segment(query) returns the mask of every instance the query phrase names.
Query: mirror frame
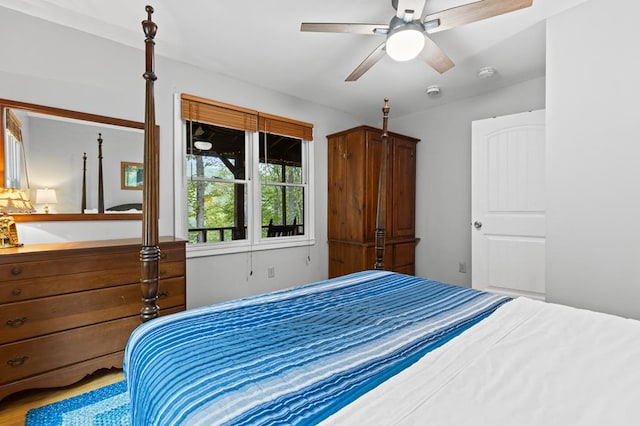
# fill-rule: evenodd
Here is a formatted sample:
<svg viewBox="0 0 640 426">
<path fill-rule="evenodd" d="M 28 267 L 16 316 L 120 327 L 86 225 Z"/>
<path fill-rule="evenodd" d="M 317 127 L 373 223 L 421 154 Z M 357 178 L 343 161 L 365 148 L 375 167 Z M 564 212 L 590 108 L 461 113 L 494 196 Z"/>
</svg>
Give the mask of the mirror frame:
<svg viewBox="0 0 640 426">
<path fill-rule="evenodd" d="M 4 110 L 7 108 L 19 109 L 44 114 L 103 124 L 139 129 L 144 131 L 144 123 L 123 119 L 76 111 L 58 108 L 5 99 L 0 99 L 0 126 L 2 130 L 0 133 L 0 177 L 4 183 L 4 142 L 5 117 Z M 29 214 L 11 214 L 16 222 L 62 221 L 112 220 L 142 220 L 142 213 L 92 213 L 88 214 L 80 213 L 33 213 Z M 159 126 L 156 126 L 156 130 L 155 134 L 159 137 Z"/>
</svg>

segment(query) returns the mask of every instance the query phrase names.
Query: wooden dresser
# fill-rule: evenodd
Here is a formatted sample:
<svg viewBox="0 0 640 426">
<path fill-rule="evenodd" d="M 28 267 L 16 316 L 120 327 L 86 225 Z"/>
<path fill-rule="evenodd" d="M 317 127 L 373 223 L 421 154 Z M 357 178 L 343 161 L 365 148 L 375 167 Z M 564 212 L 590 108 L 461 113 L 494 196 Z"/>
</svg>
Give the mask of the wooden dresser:
<svg viewBox="0 0 640 426">
<path fill-rule="evenodd" d="M 382 146 L 382 130 L 367 126 L 361 126 L 327 136 L 328 142 L 328 232 L 329 254 L 329 278 L 373 268 L 375 261 L 375 234 L 377 210 L 378 184 Z M 413 275 L 415 271 L 415 247 L 418 241 L 415 236 L 416 147 L 418 139 L 390 132 L 388 136 L 386 242 L 384 261 L 385 269 Z"/>
<path fill-rule="evenodd" d="M 9 394 L 25 389 L 68 385 L 101 368 L 122 367 L 124 349 L 130 334 L 141 322 L 139 313 L 142 306 L 140 284 L 141 267 L 139 259 L 140 239 L 120 239 L 99 241 L 31 245 L 0 250 L 0 400 Z M 163 315 L 184 310 L 186 301 L 185 262 L 185 241 L 163 236 L 159 244 L 161 250 L 159 294 L 158 304 Z"/>
</svg>

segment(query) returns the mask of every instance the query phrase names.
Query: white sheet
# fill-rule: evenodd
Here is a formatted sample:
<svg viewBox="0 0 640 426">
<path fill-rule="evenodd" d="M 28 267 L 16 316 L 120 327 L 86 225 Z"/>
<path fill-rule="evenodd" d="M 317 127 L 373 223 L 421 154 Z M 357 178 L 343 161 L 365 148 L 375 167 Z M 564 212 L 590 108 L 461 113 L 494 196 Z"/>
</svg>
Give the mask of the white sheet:
<svg viewBox="0 0 640 426">
<path fill-rule="evenodd" d="M 440 348 L 426 355 L 422 360 L 365 395 L 326 420 L 325 424 L 358 425 L 480 425 L 640 425 L 640 322 L 609 315 L 520 298 L 502 306 L 491 316 Z"/>
</svg>

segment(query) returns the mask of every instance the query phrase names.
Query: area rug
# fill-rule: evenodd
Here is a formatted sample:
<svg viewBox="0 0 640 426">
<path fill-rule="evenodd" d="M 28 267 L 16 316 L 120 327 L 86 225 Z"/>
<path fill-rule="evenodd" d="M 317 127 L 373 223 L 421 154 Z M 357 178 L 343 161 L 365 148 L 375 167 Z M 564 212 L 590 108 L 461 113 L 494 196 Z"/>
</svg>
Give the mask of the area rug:
<svg viewBox="0 0 640 426">
<path fill-rule="evenodd" d="M 121 381 L 71 398 L 31 410 L 27 413 L 25 426 L 99 426 L 115 426 L 130 425 L 129 413 L 130 409 L 130 401 L 126 389 L 126 381 Z"/>
</svg>

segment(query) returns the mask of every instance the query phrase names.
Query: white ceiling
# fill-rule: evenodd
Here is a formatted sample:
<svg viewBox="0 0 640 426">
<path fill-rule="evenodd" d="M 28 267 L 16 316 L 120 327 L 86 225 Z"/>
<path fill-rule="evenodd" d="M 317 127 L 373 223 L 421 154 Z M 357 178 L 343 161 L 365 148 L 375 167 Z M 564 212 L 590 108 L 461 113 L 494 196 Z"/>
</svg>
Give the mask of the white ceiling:
<svg viewBox="0 0 640 426">
<path fill-rule="evenodd" d="M 419 60 L 397 63 L 386 56 L 356 82 L 344 82 L 345 77 L 382 41 L 384 36 L 300 32 L 300 22 L 354 22 L 387 24 L 395 12 L 389 0 L 233 0 L 229 1 L 199 0 L 0 0 L 0 5 L 141 49 L 145 46 L 140 23 L 145 17 L 145 5 L 150 4 L 156 9 L 152 19 L 157 23 L 156 54 L 182 61 L 280 92 L 352 113 L 372 123 L 378 122 L 384 97 L 389 97 L 393 116 L 400 116 L 544 75 L 545 63 L 545 19 L 587 0 L 535 0 L 532 7 L 432 35 L 433 39 L 457 65 L 442 76 Z M 426 0 L 426 10 L 431 13 L 469 2 L 462 0 Z M 476 77 L 477 69 L 493 65 L 498 71 L 494 78 L 485 81 Z M 425 93 L 429 85 L 440 85 L 442 94 L 433 99 Z"/>
</svg>

